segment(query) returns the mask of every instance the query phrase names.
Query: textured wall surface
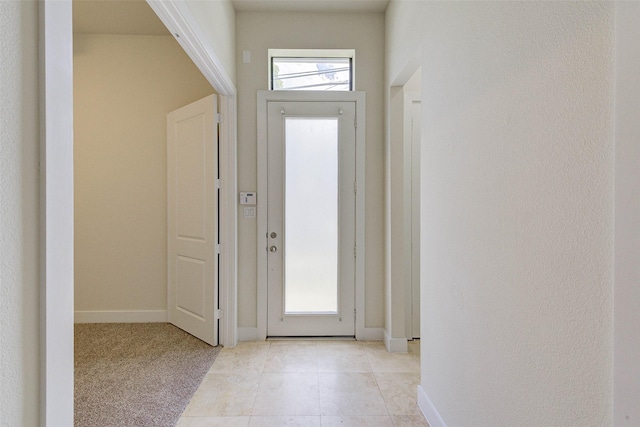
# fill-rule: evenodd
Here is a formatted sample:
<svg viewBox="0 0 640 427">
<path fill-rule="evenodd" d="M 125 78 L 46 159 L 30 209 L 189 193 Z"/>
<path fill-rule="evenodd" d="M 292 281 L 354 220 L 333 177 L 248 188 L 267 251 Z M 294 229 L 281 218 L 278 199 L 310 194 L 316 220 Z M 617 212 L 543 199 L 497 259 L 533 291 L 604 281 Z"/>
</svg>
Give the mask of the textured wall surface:
<svg viewBox="0 0 640 427">
<path fill-rule="evenodd" d="M 256 91 L 268 89 L 268 48 L 291 49 L 356 49 L 355 90 L 366 91 L 366 230 L 365 327 L 382 327 L 384 319 L 383 292 L 384 270 L 384 214 L 383 69 L 384 19 L 382 14 L 264 13 L 242 12 L 237 14 L 237 49 L 238 123 L 238 191 L 255 191 L 257 186 L 256 105 Z M 256 220 L 239 217 L 238 222 L 238 265 L 239 327 L 253 327 L 257 326 L 256 311 L 257 301 L 256 278 Z M 242 63 L 243 50 L 251 51 L 251 63 Z"/>
<path fill-rule="evenodd" d="M 211 86 L 171 36 L 78 35 L 74 36 L 75 174 L 75 311 L 167 310 L 167 288 L 166 113 L 214 93 Z"/>
<path fill-rule="evenodd" d="M 615 326 L 614 425 L 619 426 L 640 426 L 640 315 L 640 222 L 640 25 L 640 2 L 617 2 L 616 7 L 616 128 L 615 223 Z"/>
<path fill-rule="evenodd" d="M 614 4 L 602 2 L 393 2 L 387 16 L 388 82 L 399 75 L 421 45 L 423 115 L 422 178 L 422 388 L 448 426 L 604 426 L 612 424 L 613 179 L 614 175 L 613 112 L 614 49 Z"/>
<path fill-rule="evenodd" d="M 207 40 L 214 48 L 216 54 L 228 76 L 234 83 L 236 80 L 236 51 L 235 47 L 236 29 L 235 13 L 231 0 L 219 0 L 213 1 L 187 0 L 188 6 L 199 24 Z"/>
<path fill-rule="evenodd" d="M 38 165 L 39 147 L 38 114 L 38 10 L 37 2 L 13 2 L 1 1 L 0 7 L 0 90 L 2 101 L 0 105 L 0 389 L 0 427 L 38 426 L 39 412 L 39 308 Z"/>
</svg>

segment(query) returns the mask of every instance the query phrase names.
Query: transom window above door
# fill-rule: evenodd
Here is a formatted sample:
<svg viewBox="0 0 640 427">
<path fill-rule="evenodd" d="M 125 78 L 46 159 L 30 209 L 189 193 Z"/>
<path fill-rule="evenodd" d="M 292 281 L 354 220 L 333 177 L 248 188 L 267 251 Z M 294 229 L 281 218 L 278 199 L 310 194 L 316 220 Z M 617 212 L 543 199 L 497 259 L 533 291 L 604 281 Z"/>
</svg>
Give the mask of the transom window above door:
<svg viewBox="0 0 640 427">
<path fill-rule="evenodd" d="M 351 49 L 326 50 L 322 49 L 269 49 L 269 89 L 274 90 L 301 90 L 324 91 L 350 91 L 354 90 L 353 78 L 354 74 L 354 62 L 355 50 Z"/>
</svg>

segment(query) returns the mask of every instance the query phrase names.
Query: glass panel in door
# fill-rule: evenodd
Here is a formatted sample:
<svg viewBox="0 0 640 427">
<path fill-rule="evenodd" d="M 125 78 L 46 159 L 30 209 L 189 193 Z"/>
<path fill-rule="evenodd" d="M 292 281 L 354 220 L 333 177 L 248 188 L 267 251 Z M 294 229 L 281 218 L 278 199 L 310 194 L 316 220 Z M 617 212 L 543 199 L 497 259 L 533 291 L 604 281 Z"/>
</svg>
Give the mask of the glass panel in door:
<svg viewBox="0 0 640 427">
<path fill-rule="evenodd" d="M 285 260 L 284 290 L 285 313 L 337 313 L 338 309 L 338 118 L 326 118 L 286 117 L 285 124 Z"/>
</svg>

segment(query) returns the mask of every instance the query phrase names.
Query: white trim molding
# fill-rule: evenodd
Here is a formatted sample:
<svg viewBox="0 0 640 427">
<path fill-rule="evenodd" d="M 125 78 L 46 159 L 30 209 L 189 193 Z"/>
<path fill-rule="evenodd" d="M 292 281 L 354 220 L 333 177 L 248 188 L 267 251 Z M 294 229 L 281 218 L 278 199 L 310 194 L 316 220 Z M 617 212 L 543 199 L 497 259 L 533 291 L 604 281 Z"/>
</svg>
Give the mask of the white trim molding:
<svg viewBox="0 0 640 427">
<path fill-rule="evenodd" d="M 383 338 L 385 346 L 388 352 L 393 353 L 408 353 L 408 341 L 406 337 L 398 338 L 392 338 L 386 330 L 383 330 L 384 338 Z"/>
<path fill-rule="evenodd" d="M 167 322 L 168 317 L 167 310 L 133 310 L 129 311 L 121 310 L 114 310 L 112 311 L 75 311 L 74 316 L 75 323 L 158 323 Z"/>
<path fill-rule="evenodd" d="M 384 337 L 384 328 L 364 327 L 357 337 L 358 341 L 383 341 Z"/>
<path fill-rule="evenodd" d="M 264 338 L 261 339 L 259 332 L 257 327 L 238 327 L 238 341 L 253 341 L 264 340 Z"/>
<path fill-rule="evenodd" d="M 237 205 L 236 200 L 237 178 L 236 109 L 235 98 L 230 96 L 220 96 L 220 111 L 222 118 L 219 137 L 220 147 L 220 175 L 221 179 L 220 216 L 219 220 L 222 225 L 219 236 L 222 247 L 221 260 L 219 267 L 220 275 L 220 283 L 218 301 L 225 316 L 220 320 L 219 343 L 228 347 L 234 347 L 238 341 L 237 318 Z"/>
<path fill-rule="evenodd" d="M 74 197 L 73 166 L 73 71 L 72 4 L 71 0 L 57 1 L 48 0 L 39 2 L 40 23 L 39 27 L 40 83 L 40 279 L 41 286 L 40 303 L 40 400 L 40 425 L 45 426 L 73 426 L 74 380 L 74 345 L 73 322 L 74 282 Z"/>
<path fill-rule="evenodd" d="M 426 393 L 422 385 L 418 385 L 417 390 L 417 396 L 418 406 L 429 423 L 430 427 L 446 427 L 446 425 L 439 413 Z"/>
</svg>

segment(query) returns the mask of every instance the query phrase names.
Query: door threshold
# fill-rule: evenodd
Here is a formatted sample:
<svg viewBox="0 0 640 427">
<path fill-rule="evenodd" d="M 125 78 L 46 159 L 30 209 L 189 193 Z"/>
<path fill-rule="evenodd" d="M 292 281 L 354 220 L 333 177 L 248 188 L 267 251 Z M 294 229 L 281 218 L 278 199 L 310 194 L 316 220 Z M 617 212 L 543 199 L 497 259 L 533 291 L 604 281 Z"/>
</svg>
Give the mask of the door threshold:
<svg viewBox="0 0 640 427">
<path fill-rule="evenodd" d="M 268 341 L 356 341 L 355 336 L 289 336 L 271 336 L 266 339 Z"/>
</svg>

